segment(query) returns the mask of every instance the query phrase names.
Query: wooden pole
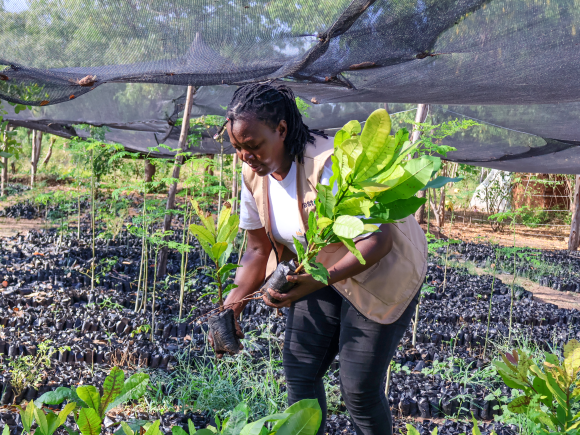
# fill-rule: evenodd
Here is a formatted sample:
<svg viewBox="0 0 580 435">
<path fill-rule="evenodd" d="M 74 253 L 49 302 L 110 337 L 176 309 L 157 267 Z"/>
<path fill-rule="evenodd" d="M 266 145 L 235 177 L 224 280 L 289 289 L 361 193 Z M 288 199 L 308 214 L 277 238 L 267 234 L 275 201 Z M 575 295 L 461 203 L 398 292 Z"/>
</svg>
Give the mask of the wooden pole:
<svg viewBox="0 0 580 435">
<path fill-rule="evenodd" d="M 177 153 L 175 158 L 172 176 L 175 180 L 169 189 L 166 207 L 166 213 L 164 219 L 164 231 L 169 231 L 171 227 L 172 217 L 172 211 L 174 208 L 178 182 L 181 168 L 185 160 L 185 156 L 183 154 L 187 149 L 189 126 L 191 112 L 193 101 L 193 97 L 196 92 L 196 88 L 188 85 L 186 101 L 183 118 Z M 167 247 L 163 247 L 159 253 L 157 273 L 157 277 L 163 277 L 166 273 L 168 251 Z"/>
<path fill-rule="evenodd" d="M 2 169 L 1 184 L 1 193 L 0 191 L 1 196 L 5 196 L 5 191 L 8 179 L 8 158 L 3 156 L 2 161 L 3 165 Z M 7 150 L 7 145 L 8 137 L 7 132 L 13 128 L 11 127 L 7 127 L 3 134 L 3 151 L 6 152 Z"/>
<path fill-rule="evenodd" d="M 427 104 L 418 104 L 415 120 L 416 123 L 422 123 L 425 121 L 429 108 Z M 425 206 L 423 203 L 415 213 L 415 218 L 420 224 L 425 222 Z M 411 142 L 414 143 L 419 139 L 421 135 L 421 131 L 415 125 L 411 137 Z M 419 191 L 416 196 L 420 198 L 425 198 L 426 191 Z"/>
<path fill-rule="evenodd" d="M 580 244 L 580 175 L 576 175 L 574 194 L 574 201 L 572 217 L 570 232 L 569 243 L 568 247 L 569 251 L 574 251 L 578 249 Z"/>
<path fill-rule="evenodd" d="M 32 139 L 31 164 L 31 187 L 34 187 L 35 180 L 36 176 L 37 166 L 40 154 L 43 134 L 42 132 L 37 130 L 33 130 Z"/>
</svg>

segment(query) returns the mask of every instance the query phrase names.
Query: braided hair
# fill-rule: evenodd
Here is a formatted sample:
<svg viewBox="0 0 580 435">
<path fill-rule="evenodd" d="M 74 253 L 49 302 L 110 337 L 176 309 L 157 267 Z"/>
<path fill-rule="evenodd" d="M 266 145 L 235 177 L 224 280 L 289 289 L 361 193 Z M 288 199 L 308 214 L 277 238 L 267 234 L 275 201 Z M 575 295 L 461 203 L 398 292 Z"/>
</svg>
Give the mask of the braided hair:
<svg viewBox="0 0 580 435">
<path fill-rule="evenodd" d="M 323 135 L 319 131 L 311 130 L 304 124 L 296 103 L 293 91 L 283 84 L 273 85 L 266 83 L 255 83 L 241 86 L 235 91 L 227 110 L 227 118 L 232 122 L 246 115 L 255 115 L 258 120 L 266 122 L 272 128 L 276 128 L 281 120 L 286 120 L 288 132 L 284 141 L 285 148 L 293 160 L 296 156 L 299 162 L 303 164 L 304 151 L 307 143 L 314 143 L 315 139 L 312 134 Z"/>
</svg>

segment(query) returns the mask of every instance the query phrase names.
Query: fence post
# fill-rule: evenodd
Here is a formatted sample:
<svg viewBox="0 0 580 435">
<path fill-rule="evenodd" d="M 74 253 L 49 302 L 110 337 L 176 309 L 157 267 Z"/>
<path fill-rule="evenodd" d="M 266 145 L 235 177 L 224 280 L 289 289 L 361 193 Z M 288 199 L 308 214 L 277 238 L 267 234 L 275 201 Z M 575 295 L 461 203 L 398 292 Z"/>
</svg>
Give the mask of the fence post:
<svg viewBox="0 0 580 435">
<path fill-rule="evenodd" d="M 573 209 L 570 232 L 568 248 L 569 251 L 573 251 L 577 250 L 580 244 L 580 175 L 576 175 L 574 194 L 574 202 Z"/>
</svg>

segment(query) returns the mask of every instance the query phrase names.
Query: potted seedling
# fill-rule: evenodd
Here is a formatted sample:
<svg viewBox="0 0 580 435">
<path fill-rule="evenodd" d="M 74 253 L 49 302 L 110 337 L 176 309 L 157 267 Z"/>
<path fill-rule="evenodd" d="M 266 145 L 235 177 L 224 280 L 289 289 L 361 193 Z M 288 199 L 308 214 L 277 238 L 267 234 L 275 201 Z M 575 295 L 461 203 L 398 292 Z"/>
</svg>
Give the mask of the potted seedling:
<svg viewBox="0 0 580 435">
<path fill-rule="evenodd" d="M 309 273 L 317 280 L 326 284 L 329 276 L 327 269 L 316 259 L 319 252 L 329 244 L 342 242 L 363 265 L 365 261 L 352 240 L 359 236 L 377 231 L 379 224 L 399 222 L 412 214 L 425 202 L 425 198 L 418 198 L 414 195 L 425 186 L 440 167 L 441 159 L 426 154 L 416 158 L 409 158 L 416 153 L 420 142 L 410 143 L 408 131 L 404 128 L 391 135 L 391 119 L 383 108 L 371 113 L 362 130 L 359 121 L 350 121 L 335 135 L 332 162 L 333 175 L 328 186 L 317 184 L 316 210 L 309 214 L 305 248 L 295 237 L 294 242 L 297 253 L 297 262 L 281 262 L 263 287 L 264 292 L 269 288 L 285 294 L 295 285 L 285 280 L 288 274 Z M 332 192 L 335 184 L 337 188 L 336 194 Z"/>
<path fill-rule="evenodd" d="M 193 224 L 189 227 L 191 232 L 199 242 L 202 248 L 213 262 L 215 267 L 209 269 L 209 273 L 217 287 L 217 298 L 218 306 L 217 313 L 209 317 L 208 322 L 216 353 L 228 353 L 233 354 L 239 352 L 240 344 L 236 335 L 234 313 L 231 308 L 224 308 L 223 300 L 224 296 L 237 286 L 233 283 L 223 287 L 231 271 L 240 265 L 228 263 L 233 246 L 233 242 L 238 232 L 239 216 L 231 214 L 231 204 L 225 203 L 220 213 L 216 223 L 210 213 L 206 214 L 200 208 L 196 200 L 192 200 L 193 209 L 199 218 L 202 225 Z"/>
</svg>

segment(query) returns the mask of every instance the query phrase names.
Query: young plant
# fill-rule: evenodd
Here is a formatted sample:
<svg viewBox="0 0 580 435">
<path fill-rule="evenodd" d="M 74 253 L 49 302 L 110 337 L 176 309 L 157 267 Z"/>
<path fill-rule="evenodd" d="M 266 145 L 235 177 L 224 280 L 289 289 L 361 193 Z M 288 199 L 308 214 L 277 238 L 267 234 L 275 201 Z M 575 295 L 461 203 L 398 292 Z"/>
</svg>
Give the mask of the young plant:
<svg viewBox="0 0 580 435">
<path fill-rule="evenodd" d="M 515 350 L 502 356 L 502 361 L 493 361 L 505 384 L 512 389 L 523 390 L 523 395 L 515 398 L 508 405 L 509 410 L 517 414 L 523 414 L 537 425 L 535 434 L 563 434 L 576 435 L 580 433 L 580 415 L 577 411 L 580 400 L 580 382 L 578 378 L 580 371 L 580 343 L 576 340 L 571 340 L 564 347 L 563 362 L 555 354 L 545 353 L 546 362 L 542 371 L 523 350 Z"/>
<path fill-rule="evenodd" d="M 43 404 L 58 405 L 64 401 L 68 402 L 67 406 L 74 403 L 78 407 L 75 413 L 75 419 L 81 435 L 98 435 L 101 431 L 101 425 L 106 413 L 112 409 L 128 401 L 138 399 L 144 395 L 149 381 L 149 375 L 145 373 L 136 373 L 126 380 L 123 371 L 114 366 L 102 385 L 103 395 L 99 394 L 99 389 L 91 385 L 86 385 L 74 388 L 59 387 L 55 390 L 44 394 L 36 400 L 37 407 Z M 67 427 L 69 434 L 79 434 Z"/>
<path fill-rule="evenodd" d="M 322 411 L 316 399 L 304 399 L 294 404 L 284 411 L 280 413 L 271 414 L 256 421 L 248 423 L 249 409 L 245 403 L 241 403 L 232 411 L 230 416 L 222 422 L 216 417 L 216 427 L 210 426 L 205 429 L 196 430 L 190 419 L 188 423 L 189 435 L 244 435 L 257 434 L 280 435 L 315 435 L 321 423 L 322 417 Z M 180 426 L 172 427 L 172 435 L 188 435 Z M 269 424 L 270 427 L 264 426 Z"/>
<path fill-rule="evenodd" d="M 353 239 L 361 235 L 374 232 L 379 229 L 377 224 L 394 223 L 414 213 L 427 199 L 413 196 L 424 187 L 441 166 L 441 159 L 426 154 L 418 158 L 407 158 L 416 152 L 419 142 L 413 144 L 408 140 L 409 132 L 403 128 L 391 136 L 391 120 L 384 108 L 371 113 L 362 130 L 359 121 L 350 121 L 334 136 L 333 175 L 328 186 L 317 184 L 316 211 L 310 212 L 306 237 L 307 245 L 306 250 L 298 240 L 294 240 L 299 264 L 294 272 L 299 273 L 304 270 L 317 280 L 327 284 L 328 272 L 322 264 L 316 261 L 316 256 L 328 244 L 342 242 L 363 265 L 365 261 L 356 247 Z M 333 194 L 333 186 L 336 182 L 337 192 Z"/>
<path fill-rule="evenodd" d="M 38 427 L 33 433 L 40 435 L 52 435 L 61 426 L 65 423 L 68 416 L 76 407 L 76 403 L 69 403 L 57 414 L 51 411 L 45 413 L 41 408 L 37 408 L 34 402 L 30 401 L 25 409 L 19 406 L 17 406 L 20 415 L 24 433 L 31 434 L 31 427 L 35 419 Z"/>
<path fill-rule="evenodd" d="M 216 353 L 223 353 L 227 352 L 231 354 L 237 353 L 240 347 L 238 338 L 236 336 L 236 328 L 233 309 L 229 308 L 224 310 L 223 297 L 233 289 L 238 287 L 234 284 L 230 284 L 223 288 L 231 270 L 240 267 L 240 265 L 227 263 L 233 248 L 233 243 L 238 232 L 239 216 L 231 213 L 231 205 L 225 202 L 216 223 L 210 214 L 205 214 L 200 208 L 196 200 L 191 200 L 195 212 L 203 225 L 192 224 L 189 228 L 191 233 L 196 237 L 204 251 L 216 266 L 208 272 L 217 286 L 218 296 L 219 312 L 209 319 L 210 333 Z"/>
</svg>

